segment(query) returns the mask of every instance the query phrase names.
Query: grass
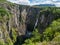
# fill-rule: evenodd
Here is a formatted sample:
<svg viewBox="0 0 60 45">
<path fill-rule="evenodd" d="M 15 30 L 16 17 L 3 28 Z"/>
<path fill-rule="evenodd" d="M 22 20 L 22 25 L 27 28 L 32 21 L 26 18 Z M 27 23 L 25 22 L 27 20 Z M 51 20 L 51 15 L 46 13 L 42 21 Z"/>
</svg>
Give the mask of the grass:
<svg viewBox="0 0 60 45">
<path fill-rule="evenodd" d="M 6 0 L 0 0 L 0 4 L 2 2 L 6 2 Z"/>
</svg>

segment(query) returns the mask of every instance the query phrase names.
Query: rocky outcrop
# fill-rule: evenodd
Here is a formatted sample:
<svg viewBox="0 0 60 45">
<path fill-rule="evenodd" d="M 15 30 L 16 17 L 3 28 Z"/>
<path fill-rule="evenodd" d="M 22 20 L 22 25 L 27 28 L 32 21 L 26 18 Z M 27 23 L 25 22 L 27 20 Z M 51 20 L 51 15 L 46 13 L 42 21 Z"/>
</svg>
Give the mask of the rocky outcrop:
<svg viewBox="0 0 60 45">
<path fill-rule="evenodd" d="M 50 11 L 46 10 L 47 11 L 44 10 L 42 14 L 41 9 L 42 8 L 33 7 L 21 5 L 14 4 L 6 3 L 0 3 L 0 7 L 4 7 L 2 8 L 6 9 L 7 12 L 9 12 L 9 16 L 7 19 L 7 16 L 4 16 L 3 15 L 2 20 L 0 20 L 0 38 L 3 38 L 5 42 L 6 35 L 13 40 L 13 43 L 16 39 L 17 36 L 25 35 L 27 33 L 25 32 L 30 32 L 34 30 L 36 28 L 38 28 L 41 34 L 47 26 L 58 16 L 54 16 L 51 12 L 50 14 Z M 60 17 L 59 15 L 58 17 Z M 15 35 L 16 37 L 14 37 Z M 1 15 L 0 14 L 0 16 L 1 16 Z M 14 36 L 13 37 L 13 35 L 14 35 Z"/>
</svg>

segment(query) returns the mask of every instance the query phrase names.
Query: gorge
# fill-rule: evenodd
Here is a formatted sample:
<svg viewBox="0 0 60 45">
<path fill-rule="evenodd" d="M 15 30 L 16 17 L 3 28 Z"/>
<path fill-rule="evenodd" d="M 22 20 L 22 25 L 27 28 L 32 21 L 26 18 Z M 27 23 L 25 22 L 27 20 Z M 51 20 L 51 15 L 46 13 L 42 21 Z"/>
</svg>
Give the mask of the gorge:
<svg viewBox="0 0 60 45">
<path fill-rule="evenodd" d="M 24 39 L 25 41 L 26 37 L 30 37 L 33 30 L 35 30 L 37 28 L 40 34 L 43 34 L 44 31 L 45 31 L 46 28 L 49 27 L 49 25 L 52 23 L 52 21 L 57 19 L 60 18 L 60 14 L 59 11 L 57 12 L 58 9 L 60 10 L 60 8 L 57 7 L 36 7 L 36 6 L 25 6 L 25 5 L 18 5 L 18 4 L 14 4 L 9 2 L 4 2 L 2 3 L 0 2 L 0 40 L 5 43 L 8 43 L 7 45 L 12 45 L 15 44 L 16 45 L 15 43 L 20 43 L 17 41 L 22 40 L 21 44 L 24 41 L 22 39 Z M 54 12 L 55 9 L 56 13 Z M 21 39 L 18 39 L 21 38 Z M 56 14 L 57 13 L 57 15 Z M 7 40 L 9 40 L 7 41 Z M 14 42 L 12 43 L 12 42 Z M 9 43 L 11 43 L 9 44 Z M 18 45 L 18 44 L 17 45 Z"/>
</svg>

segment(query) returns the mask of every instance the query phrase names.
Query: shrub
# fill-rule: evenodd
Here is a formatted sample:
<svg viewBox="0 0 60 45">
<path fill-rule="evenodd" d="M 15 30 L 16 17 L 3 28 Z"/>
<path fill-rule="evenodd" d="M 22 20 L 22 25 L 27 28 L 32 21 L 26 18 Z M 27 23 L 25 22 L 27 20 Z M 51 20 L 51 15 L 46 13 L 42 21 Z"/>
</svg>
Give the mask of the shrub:
<svg viewBox="0 0 60 45">
<path fill-rule="evenodd" d="M 32 32 L 32 36 L 31 40 L 32 38 L 34 42 L 39 42 L 41 39 L 41 35 L 38 31 L 38 29 L 36 29 Z"/>
<path fill-rule="evenodd" d="M 12 40 L 8 37 L 6 40 L 6 45 L 13 45 L 13 44 Z"/>
<path fill-rule="evenodd" d="M 12 35 L 11 36 L 14 43 L 16 41 L 17 35 L 16 28 L 12 28 L 12 33 L 11 31 Z"/>
<path fill-rule="evenodd" d="M 60 34 L 60 20 L 59 22 L 60 19 L 56 19 L 58 20 L 53 21 L 51 25 L 47 28 L 46 28 L 45 32 L 43 32 L 44 37 L 43 35 L 44 38 L 42 39 L 45 40 L 49 41 L 53 39 L 56 32 L 59 32 Z"/>
<path fill-rule="evenodd" d="M 5 45 L 4 41 L 2 40 L 0 40 L 0 45 Z"/>
<path fill-rule="evenodd" d="M 41 38 L 41 34 L 39 33 L 37 29 L 35 29 L 32 33 L 32 37 L 28 39 L 26 39 L 24 44 L 22 45 L 37 45 L 37 42 L 39 42 Z"/>
</svg>

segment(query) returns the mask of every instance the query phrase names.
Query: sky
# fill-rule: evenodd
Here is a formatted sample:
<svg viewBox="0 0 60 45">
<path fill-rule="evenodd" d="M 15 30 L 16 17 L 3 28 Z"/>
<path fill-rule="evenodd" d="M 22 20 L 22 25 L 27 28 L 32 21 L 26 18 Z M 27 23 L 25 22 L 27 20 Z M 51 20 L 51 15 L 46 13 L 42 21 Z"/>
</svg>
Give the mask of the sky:
<svg viewBox="0 0 60 45">
<path fill-rule="evenodd" d="M 19 4 L 26 5 L 34 5 L 45 4 L 54 4 L 58 7 L 60 7 L 60 0 L 8 0 L 8 1 Z"/>
</svg>

